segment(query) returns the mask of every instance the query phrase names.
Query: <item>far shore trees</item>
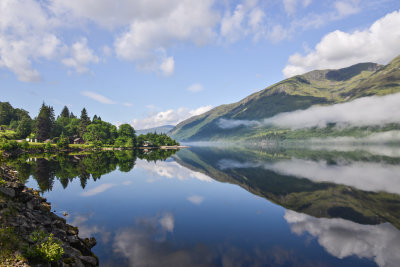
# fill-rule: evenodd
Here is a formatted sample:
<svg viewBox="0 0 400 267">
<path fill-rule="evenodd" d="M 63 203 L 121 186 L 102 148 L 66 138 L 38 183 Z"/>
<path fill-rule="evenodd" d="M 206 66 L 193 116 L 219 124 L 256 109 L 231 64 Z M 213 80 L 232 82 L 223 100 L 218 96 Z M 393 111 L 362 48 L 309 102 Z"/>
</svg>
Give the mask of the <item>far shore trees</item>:
<svg viewBox="0 0 400 267">
<path fill-rule="evenodd" d="M 55 119 L 54 109 L 43 102 L 36 118 L 33 121 L 26 110 L 20 109 L 15 109 L 7 102 L 0 102 L 0 121 L 5 124 L 0 124 L 0 147 L 12 148 L 16 147 L 15 139 L 24 139 L 28 137 L 31 139 L 36 139 L 40 142 L 46 141 L 48 150 L 52 149 L 50 143 L 57 144 L 56 148 L 63 149 L 68 149 L 70 144 L 91 145 L 96 147 L 103 146 L 118 148 L 131 148 L 143 146 L 167 146 L 180 145 L 177 142 L 165 134 L 148 133 L 150 134 L 136 136 L 136 131 L 130 124 L 124 123 L 118 127 L 108 122 L 102 121 L 100 116 L 94 115 L 92 120 L 89 116 L 86 109 L 82 109 L 80 118 L 76 118 L 66 105 L 64 106 L 60 114 Z M 25 140 L 23 149 L 26 150 L 29 145 Z M 41 147 L 38 144 L 36 148 Z"/>
</svg>

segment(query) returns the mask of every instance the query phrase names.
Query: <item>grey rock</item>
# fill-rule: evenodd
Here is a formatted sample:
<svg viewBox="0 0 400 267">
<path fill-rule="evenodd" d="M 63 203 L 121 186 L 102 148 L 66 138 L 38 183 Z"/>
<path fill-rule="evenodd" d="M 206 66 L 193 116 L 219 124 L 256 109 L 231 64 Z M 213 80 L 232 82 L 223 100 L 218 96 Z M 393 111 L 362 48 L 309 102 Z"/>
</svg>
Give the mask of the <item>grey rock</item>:
<svg viewBox="0 0 400 267">
<path fill-rule="evenodd" d="M 88 264 L 92 266 L 96 266 L 97 265 L 97 261 L 94 257 L 88 256 L 82 256 L 78 258 L 81 260 L 83 261 L 81 262 Z"/>
<path fill-rule="evenodd" d="M 0 192 L 10 197 L 15 197 L 15 190 L 12 188 L 4 187 L 0 187 Z"/>
</svg>

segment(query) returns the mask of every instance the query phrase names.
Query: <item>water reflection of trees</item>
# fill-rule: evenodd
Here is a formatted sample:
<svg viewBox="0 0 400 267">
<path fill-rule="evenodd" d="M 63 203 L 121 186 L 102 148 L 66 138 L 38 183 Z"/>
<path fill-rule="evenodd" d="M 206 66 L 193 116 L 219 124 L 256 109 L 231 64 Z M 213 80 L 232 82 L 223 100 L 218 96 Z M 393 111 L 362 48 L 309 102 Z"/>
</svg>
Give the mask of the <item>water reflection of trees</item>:
<svg viewBox="0 0 400 267">
<path fill-rule="evenodd" d="M 106 151 L 83 154 L 78 154 L 74 155 L 68 154 L 46 154 L 34 155 L 24 154 L 19 157 L 6 159 L 6 164 L 11 166 L 18 171 L 20 180 L 25 183 L 31 175 L 37 181 L 40 191 L 50 191 L 52 188 L 56 179 L 57 179 L 65 189 L 74 179 L 79 179 L 82 188 L 85 188 L 88 180 L 92 179 L 95 181 L 103 175 L 114 171 L 118 168 L 122 172 L 130 172 L 134 167 L 137 159 L 146 160 L 150 162 L 164 161 L 172 155 L 176 153 L 176 150 L 151 150 L 147 151 L 139 150 L 125 150 L 123 151 Z"/>
</svg>

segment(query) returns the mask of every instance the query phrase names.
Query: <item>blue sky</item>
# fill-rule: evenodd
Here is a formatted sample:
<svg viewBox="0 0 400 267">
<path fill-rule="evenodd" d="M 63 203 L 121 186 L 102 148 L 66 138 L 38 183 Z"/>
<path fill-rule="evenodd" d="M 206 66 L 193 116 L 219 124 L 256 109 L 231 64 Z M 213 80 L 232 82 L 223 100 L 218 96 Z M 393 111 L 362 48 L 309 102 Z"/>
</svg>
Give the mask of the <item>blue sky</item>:
<svg viewBox="0 0 400 267">
<path fill-rule="evenodd" d="M 372 61 L 385 64 L 400 53 L 400 2 L 396 0 L 340 0 L 332 1 L 298 0 L 242 1 L 190 0 L 0 0 L 0 101 L 9 101 L 13 106 L 27 109 L 35 117 L 43 101 L 55 108 L 57 115 L 65 104 L 78 116 L 83 107 L 87 107 L 90 117 L 96 114 L 113 123 L 131 123 L 137 129 L 175 123 L 219 105 L 234 102 L 285 78 L 314 69 L 345 67 L 360 62 Z"/>
</svg>

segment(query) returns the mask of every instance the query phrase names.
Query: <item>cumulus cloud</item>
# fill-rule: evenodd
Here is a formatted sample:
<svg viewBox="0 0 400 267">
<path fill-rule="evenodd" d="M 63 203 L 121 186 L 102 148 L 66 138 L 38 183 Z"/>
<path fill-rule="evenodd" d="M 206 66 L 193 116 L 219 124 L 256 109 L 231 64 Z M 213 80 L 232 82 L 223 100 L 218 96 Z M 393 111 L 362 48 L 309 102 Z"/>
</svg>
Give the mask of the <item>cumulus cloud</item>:
<svg viewBox="0 0 400 267">
<path fill-rule="evenodd" d="M 187 89 L 187 91 L 194 92 L 192 93 L 203 91 L 204 89 L 204 88 L 201 84 L 197 83 L 190 85 Z"/>
<path fill-rule="evenodd" d="M 156 127 L 166 125 L 175 125 L 184 120 L 189 118 L 193 116 L 199 115 L 208 111 L 213 107 L 209 105 L 205 106 L 192 110 L 187 109 L 189 108 L 180 108 L 176 110 L 172 109 L 156 113 L 151 114 L 144 118 L 140 119 L 134 119 L 132 124 L 135 129 L 144 129 Z"/>
<path fill-rule="evenodd" d="M 163 75 L 166 76 L 171 76 L 174 72 L 174 68 L 175 64 L 174 59 L 173 57 L 168 57 L 164 59 L 163 60 L 160 65 L 160 69 Z"/>
<path fill-rule="evenodd" d="M 61 54 L 62 55 L 65 47 L 53 32 L 54 27 L 57 23 L 54 19 L 50 18 L 44 10 L 39 2 L 31 0 L 5 0 L 0 2 L 0 68 L 6 68 L 15 73 L 17 77 L 20 81 L 29 82 L 39 81 L 41 77 L 40 73 L 32 67 L 32 62 L 41 59 L 52 59 Z"/>
<path fill-rule="evenodd" d="M 232 13 L 229 9 L 226 11 L 220 23 L 220 34 L 223 40 L 230 42 L 235 42 L 244 37 L 250 34 L 253 34 L 255 41 L 264 34 L 265 29 L 264 24 L 265 14 L 263 10 L 258 6 L 258 0 L 246 0 L 236 6 Z"/>
<path fill-rule="evenodd" d="M 122 33 L 115 41 L 114 45 L 117 56 L 122 59 L 134 61 L 149 68 L 154 68 L 156 62 L 162 61 L 160 68 L 164 73 L 169 74 L 173 69 L 173 58 L 169 57 L 161 59 L 157 51 L 166 49 L 176 42 L 192 42 L 199 45 L 207 43 L 215 34 L 213 28 L 218 21 L 218 14 L 212 8 L 213 0 L 197 1 L 186 0 L 182 1 L 164 1 L 154 0 L 141 5 L 140 4 L 141 12 L 137 17 L 132 16 L 128 30 Z"/>
<path fill-rule="evenodd" d="M 94 53 L 87 45 L 87 40 L 86 38 L 82 38 L 81 40 L 76 42 L 71 46 L 70 51 L 70 57 L 66 58 L 63 59 L 62 62 L 64 65 L 75 69 L 78 73 L 84 73 L 88 71 L 87 65 L 91 63 L 98 63 L 99 59 Z"/>
<path fill-rule="evenodd" d="M 373 62 L 385 64 L 400 53 L 400 11 L 395 11 L 374 22 L 368 29 L 362 30 L 357 30 L 351 33 L 347 33 L 339 30 L 330 33 L 324 36 L 320 42 L 316 46 L 314 50 L 304 56 L 298 53 L 290 56 L 289 61 L 283 70 L 284 77 L 289 77 L 315 69 L 340 68 L 346 67 L 361 62 Z M 348 5 L 338 2 L 337 7 L 341 14 L 348 14 L 355 11 L 355 9 L 351 9 Z"/>
<path fill-rule="evenodd" d="M 375 96 L 359 98 L 349 102 L 326 106 L 313 106 L 307 109 L 281 113 L 269 118 L 260 121 L 244 120 L 236 120 L 220 119 L 217 124 L 221 128 L 226 129 L 235 128 L 241 126 L 251 127 L 264 126 L 269 126 L 273 125 L 279 127 L 297 129 L 315 127 L 325 127 L 329 124 L 334 123 L 341 127 L 354 126 L 380 126 L 392 123 L 400 123 L 400 117 L 397 115 L 400 111 L 400 93 L 383 96 Z"/>
<path fill-rule="evenodd" d="M 328 253 L 340 259 L 352 256 L 374 260 L 378 266 L 397 266 L 400 260 L 400 256 L 398 252 L 400 248 L 400 231 L 388 223 L 377 225 L 363 225 L 341 219 L 336 219 L 316 218 L 303 214 L 286 210 L 284 216 L 285 220 L 290 224 L 291 231 L 299 235 L 306 233 L 317 239 L 319 244 L 325 248 Z"/>
<path fill-rule="evenodd" d="M 94 92 L 90 91 L 82 91 L 81 94 L 82 95 L 90 98 L 100 103 L 105 104 L 114 104 L 117 103 L 108 98 L 104 96 Z M 130 105 L 125 105 L 129 103 L 124 103 L 125 106 L 129 106 Z"/>
</svg>

